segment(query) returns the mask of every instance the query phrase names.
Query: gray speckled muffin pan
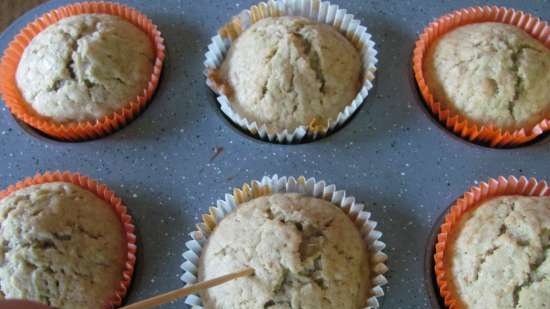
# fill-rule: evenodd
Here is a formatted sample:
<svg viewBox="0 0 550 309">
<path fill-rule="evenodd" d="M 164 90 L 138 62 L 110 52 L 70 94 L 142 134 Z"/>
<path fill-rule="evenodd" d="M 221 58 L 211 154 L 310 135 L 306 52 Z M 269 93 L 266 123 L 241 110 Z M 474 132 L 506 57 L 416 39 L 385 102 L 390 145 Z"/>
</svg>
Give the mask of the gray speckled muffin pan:
<svg viewBox="0 0 550 309">
<path fill-rule="evenodd" d="M 374 86 L 362 107 L 348 124 L 335 133 L 321 140 L 301 145 L 278 145 L 261 142 L 245 136 L 220 117 L 213 94 L 205 85 L 202 64 L 207 45 L 217 29 L 232 16 L 257 1 L 215 0 L 196 1 L 190 0 L 124 1 L 149 16 L 159 27 L 166 41 L 167 53 L 163 75 L 151 104 L 136 120 L 112 135 L 93 141 L 77 143 L 63 143 L 40 138 L 25 131 L 2 105 L 0 115 L 0 187 L 5 187 L 35 173 L 50 170 L 78 171 L 105 183 L 123 199 L 135 221 L 138 239 L 138 257 L 133 284 L 126 299 L 128 303 L 182 286 L 180 265 L 183 261 L 184 243 L 203 213 L 217 200 L 234 187 L 266 175 L 304 175 L 334 183 L 365 203 L 377 221 L 387 247 L 389 274 L 382 305 L 384 309 L 431 308 L 431 303 L 424 285 L 424 257 L 428 237 L 435 221 L 455 199 L 476 182 L 500 175 L 524 175 L 544 179 L 550 177 L 550 137 L 525 147 L 504 150 L 486 148 L 466 142 L 448 132 L 427 113 L 415 85 L 410 62 L 413 47 L 419 33 L 433 19 L 452 10 L 479 4 L 479 1 L 368 1 L 360 0 L 334 1 L 361 20 L 373 37 L 377 47 L 379 60 Z M 22 27 L 43 13 L 71 1 L 55 0 L 27 13 L 5 31 L 0 39 L 0 49 L 4 50 L 9 42 Z M 527 11 L 545 20 L 550 20 L 550 1 L 494 1 L 490 3 Z M 163 306 L 163 308 L 184 308 L 183 300 Z"/>
</svg>

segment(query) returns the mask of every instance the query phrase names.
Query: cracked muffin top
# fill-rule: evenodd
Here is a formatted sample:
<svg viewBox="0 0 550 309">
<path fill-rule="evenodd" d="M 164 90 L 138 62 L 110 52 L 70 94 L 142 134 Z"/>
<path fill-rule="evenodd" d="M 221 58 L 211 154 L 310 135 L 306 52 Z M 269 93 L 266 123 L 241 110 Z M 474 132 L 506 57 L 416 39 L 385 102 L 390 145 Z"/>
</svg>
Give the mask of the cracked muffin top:
<svg viewBox="0 0 550 309">
<path fill-rule="evenodd" d="M 500 23 L 479 23 L 460 27 L 444 35 L 430 47 L 425 63 L 426 81 L 436 100 L 445 104 L 453 110 L 479 125 L 493 125 L 498 128 L 509 130 L 532 127 L 545 118 L 550 116 L 550 57 L 550 49 L 517 27 Z"/>
<path fill-rule="evenodd" d="M 198 271 L 200 280 L 216 277 L 248 267 L 253 267 L 256 271 L 254 276 L 238 279 L 202 292 L 201 296 L 206 309 L 254 309 L 258 308 L 281 309 L 299 308 L 306 309 L 358 309 L 364 307 L 369 286 L 369 272 L 367 250 L 358 230 L 344 212 L 333 204 L 324 200 L 293 194 L 275 194 L 270 196 L 260 197 L 240 205 L 233 212 L 223 219 L 215 229 L 202 251 Z"/>
<path fill-rule="evenodd" d="M 240 116 L 266 126 L 270 132 L 280 132 L 287 128 L 291 132 L 302 125 L 314 130 L 325 128 L 329 119 L 335 120 L 340 112 L 351 103 L 358 93 L 361 83 L 362 61 L 359 53 L 353 45 L 333 27 L 300 17 L 269 17 L 257 22 L 239 36 L 233 43 L 220 69 L 211 73 L 210 77 L 218 91 L 229 97 L 233 108 Z"/>
<path fill-rule="evenodd" d="M 65 309 L 96 309 L 104 307 L 104 302 L 113 295 L 122 277 L 125 258 L 125 243 L 122 226 L 111 206 L 90 192 L 70 183 L 57 182 L 30 186 L 14 192 L 0 201 L 0 295 L 4 298 L 26 299 L 40 302 L 53 307 Z"/>
<path fill-rule="evenodd" d="M 541 309 L 550 307 L 550 197 L 506 196 L 492 199 L 483 203 L 477 208 L 464 214 L 451 239 L 450 251 L 446 256 L 446 263 L 462 308 L 469 309 L 499 308 L 506 309 Z"/>
<path fill-rule="evenodd" d="M 37 35 L 26 48 L 16 71 L 17 84 L 24 98 L 38 114 L 52 119 L 57 122 L 62 122 L 96 120 L 112 113 L 129 103 L 140 94 L 147 85 L 154 63 L 154 48 L 147 34 L 132 24 L 117 16 L 98 14 L 85 14 L 65 18 L 48 27 Z"/>
</svg>

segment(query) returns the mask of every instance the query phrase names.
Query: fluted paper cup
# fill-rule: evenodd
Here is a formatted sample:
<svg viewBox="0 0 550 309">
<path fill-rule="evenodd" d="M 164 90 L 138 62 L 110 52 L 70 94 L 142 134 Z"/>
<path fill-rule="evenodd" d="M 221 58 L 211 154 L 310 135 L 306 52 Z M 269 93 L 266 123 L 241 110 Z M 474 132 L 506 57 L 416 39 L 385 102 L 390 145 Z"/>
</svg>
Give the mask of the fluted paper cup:
<svg viewBox="0 0 550 309">
<path fill-rule="evenodd" d="M 277 193 L 298 193 L 303 195 L 326 200 L 337 206 L 345 212 L 359 230 L 368 250 L 371 274 L 370 281 L 369 296 L 364 309 L 380 308 L 378 299 L 384 295 L 382 287 L 388 282 L 384 275 L 389 270 L 385 264 L 387 256 L 383 251 L 386 245 L 380 240 L 382 233 L 376 230 L 377 222 L 371 220 L 371 213 L 365 210 L 365 205 L 357 202 L 354 197 L 350 196 L 343 190 L 337 190 L 335 185 L 327 185 L 325 181 L 318 181 L 313 178 L 306 179 L 302 176 L 297 178 L 291 177 L 280 177 L 275 175 L 271 177 L 265 177 L 258 181 L 253 181 L 233 190 L 233 194 L 226 194 L 223 200 L 217 200 L 217 207 L 211 207 L 208 214 L 202 216 L 202 222 L 197 225 L 197 230 L 190 234 L 191 239 L 185 243 L 187 249 L 183 254 L 184 262 L 181 266 L 184 272 L 180 279 L 187 285 L 196 283 L 198 275 L 198 264 L 202 249 L 208 238 L 219 222 L 241 204 L 256 198 Z M 192 295 L 186 298 L 186 303 L 195 309 L 202 308 L 201 298 L 197 295 Z"/>
<path fill-rule="evenodd" d="M 235 124 L 252 135 L 266 141 L 280 143 L 298 143 L 305 139 L 313 140 L 327 135 L 346 122 L 357 110 L 363 103 L 373 85 L 377 62 L 375 45 L 365 26 L 351 14 L 338 6 L 327 1 L 313 0 L 271 0 L 267 2 L 261 2 L 233 17 L 230 22 L 225 25 L 219 30 L 217 35 L 212 38 L 205 56 L 205 72 L 207 85 L 218 95 L 217 99 L 221 111 Z M 243 32 L 260 19 L 280 16 L 301 16 L 320 23 L 331 25 L 341 33 L 357 48 L 360 53 L 363 66 L 362 75 L 362 84 L 356 96 L 338 115 L 335 119 L 330 119 L 325 123 L 317 124 L 313 127 L 307 125 L 303 125 L 293 130 L 278 131 L 265 125 L 243 117 L 232 107 L 231 100 L 217 88 L 209 73 L 220 68 L 233 41 Z"/>
<path fill-rule="evenodd" d="M 24 179 L 0 192 L 0 200 L 14 192 L 30 186 L 47 183 L 56 182 L 64 182 L 73 184 L 89 191 L 109 204 L 116 215 L 119 219 L 126 243 L 124 248 L 125 252 L 125 260 L 122 274 L 115 290 L 108 297 L 104 302 L 104 309 L 111 309 L 120 305 L 126 294 L 131 283 L 135 265 L 137 248 L 135 230 L 132 219 L 121 199 L 105 185 L 78 173 L 55 171 L 57 172 L 48 172 Z"/>
<path fill-rule="evenodd" d="M 67 5 L 53 10 L 43 15 L 25 27 L 10 43 L 4 53 L 0 63 L 0 92 L 6 106 L 15 117 L 31 127 L 59 140 L 70 141 L 79 141 L 97 138 L 107 135 L 120 128 L 135 118 L 147 105 L 158 85 L 165 55 L 164 40 L 156 25 L 147 17 L 138 11 L 127 6 L 111 2 L 81 2 Z M 24 99 L 17 85 L 16 78 L 16 71 L 25 49 L 40 32 L 64 18 L 83 14 L 108 14 L 117 16 L 131 23 L 147 34 L 154 49 L 155 57 L 153 68 L 147 84 L 135 98 L 111 114 L 93 121 L 73 121 L 65 123 L 60 123 L 39 114 Z"/>
<path fill-rule="evenodd" d="M 510 195 L 533 196 L 545 196 L 550 197 L 550 188 L 546 181 L 539 181 L 533 178 L 519 177 L 510 176 L 506 177 L 501 176 L 497 178 L 491 178 L 486 182 L 482 182 L 478 185 L 474 186 L 453 204 L 449 209 L 441 226 L 439 234 L 437 235 L 436 250 L 434 256 L 435 271 L 436 279 L 440 294 L 444 301 L 445 305 L 452 309 L 462 309 L 456 289 L 453 284 L 449 265 L 446 262 L 446 257 L 449 239 L 460 223 L 462 216 L 475 208 L 484 202 L 496 197 Z"/>
<path fill-rule="evenodd" d="M 498 22 L 515 26 L 524 31 L 550 49 L 550 26 L 545 22 L 534 16 L 517 10 L 493 6 L 467 8 L 452 12 L 437 19 L 427 26 L 417 40 L 413 53 L 413 70 L 419 89 L 426 104 L 435 118 L 449 130 L 466 140 L 488 145 L 492 147 L 508 147 L 517 146 L 533 140 L 550 130 L 550 119 L 543 119 L 534 126 L 512 130 L 505 130 L 492 125 L 480 125 L 454 111 L 445 104 L 436 99 L 425 79 L 424 72 L 424 61 L 430 46 L 438 39 L 447 33 L 463 25 L 485 22 Z"/>
</svg>

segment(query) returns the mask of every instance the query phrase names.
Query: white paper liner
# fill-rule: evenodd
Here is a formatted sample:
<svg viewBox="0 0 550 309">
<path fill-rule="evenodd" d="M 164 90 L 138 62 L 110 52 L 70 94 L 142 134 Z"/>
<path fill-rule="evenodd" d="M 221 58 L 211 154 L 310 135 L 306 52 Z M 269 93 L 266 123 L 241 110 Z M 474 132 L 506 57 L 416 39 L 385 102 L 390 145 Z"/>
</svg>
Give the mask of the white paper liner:
<svg viewBox="0 0 550 309">
<path fill-rule="evenodd" d="M 261 196 L 277 193 L 297 193 L 326 200 L 340 207 L 356 225 L 360 231 L 368 251 L 371 268 L 371 288 L 369 292 L 370 296 L 364 309 L 370 309 L 379 308 L 378 298 L 384 295 L 382 287 L 388 282 L 384 275 L 389 270 L 386 265 L 387 255 L 382 251 L 386 245 L 380 240 L 382 233 L 376 230 L 377 222 L 370 220 L 371 213 L 364 210 L 365 205 L 356 202 L 354 197 L 348 196 L 344 190 L 336 190 L 336 185 L 327 185 L 325 181 L 317 181 L 313 178 L 306 179 L 302 176 L 297 178 L 291 177 L 280 177 L 276 175 L 270 177 L 263 177 L 261 181 L 256 180 L 244 185 L 242 189 L 235 189 L 233 194 L 226 194 L 224 200 L 218 200 L 215 207 L 211 207 L 208 214 L 203 216 L 203 221 L 197 225 L 197 231 L 190 233 L 191 239 L 185 243 L 187 250 L 183 253 L 184 261 L 180 268 L 185 272 L 180 278 L 187 286 L 197 281 L 199 258 L 204 244 L 215 227 L 223 218 L 240 204 Z M 199 295 L 190 295 L 184 301 L 194 309 L 203 308 Z"/>
<path fill-rule="evenodd" d="M 233 31 L 239 35 L 253 24 L 255 19 L 276 16 L 300 16 L 333 26 L 349 39 L 360 51 L 363 67 L 363 83 L 355 99 L 339 113 L 336 119 L 329 119 L 324 129 L 320 131 L 310 131 L 307 126 L 300 126 L 290 133 L 287 129 L 282 132 L 276 132 L 272 129 L 270 130 L 265 124 L 261 125 L 251 120 L 241 117 L 232 107 L 228 97 L 220 93 L 213 87 L 214 83 L 208 78 L 208 72 L 220 68 L 226 54 L 231 46 L 232 40 L 219 34 L 212 38 L 205 56 L 205 74 L 207 78 L 206 84 L 219 95 L 217 100 L 223 113 L 243 129 L 264 140 L 281 143 L 298 143 L 305 138 L 316 139 L 326 135 L 347 121 L 363 103 L 373 85 L 372 85 L 375 75 L 377 59 L 377 52 L 374 47 L 375 43 L 371 39 L 371 34 L 367 33 L 367 28 L 344 9 L 327 1 L 313 0 L 270 0 L 266 2 L 261 2 L 250 9 L 243 11 L 232 19 L 231 23 L 240 27 L 233 27 Z"/>
</svg>

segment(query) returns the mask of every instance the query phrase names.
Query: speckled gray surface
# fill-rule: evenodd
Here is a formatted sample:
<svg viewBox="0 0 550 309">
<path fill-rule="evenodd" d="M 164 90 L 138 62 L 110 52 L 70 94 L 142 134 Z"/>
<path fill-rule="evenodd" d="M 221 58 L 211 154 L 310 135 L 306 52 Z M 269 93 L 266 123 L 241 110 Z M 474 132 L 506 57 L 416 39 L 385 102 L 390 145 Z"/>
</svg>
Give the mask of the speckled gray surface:
<svg viewBox="0 0 550 309">
<path fill-rule="evenodd" d="M 410 55 L 418 33 L 433 19 L 453 9 L 478 4 L 483 1 L 337 1 L 360 19 L 369 29 L 377 45 L 379 61 L 375 85 L 364 106 L 348 125 L 332 136 L 310 144 L 289 146 L 261 143 L 243 136 L 217 116 L 212 103 L 214 99 L 204 83 L 202 72 L 203 54 L 211 36 L 231 16 L 255 2 L 251 0 L 195 1 L 187 0 L 149 1 L 125 1 L 151 17 L 160 28 L 166 40 L 168 53 L 161 83 L 152 103 L 142 115 L 125 128 L 106 138 L 82 143 L 47 142 L 30 135 L 20 128 L 4 107 L 0 113 L 0 186 L 5 187 L 25 177 L 48 170 L 68 170 L 81 172 L 107 184 L 123 198 L 135 220 L 137 228 L 139 251 L 134 282 L 127 298 L 129 302 L 181 286 L 181 256 L 188 233 L 210 205 L 233 187 L 265 175 L 304 175 L 334 183 L 367 204 L 384 235 L 388 248 L 390 270 L 382 307 L 386 309 L 429 307 L 423 283 L 422 261 L 425 243 L 433 222 L 455 198 L 477 181 L 500 175 L 524 175 L 547 179 L 550 174 L 550 137 L 528 147 L 509 150 L 495 150 L 472 145 L 446 133 L 421 107 L 410 68 Z M 26 14 L 7 29 L 0 40 L 1 51 L 21 27 L 42 13 L 70 1 L 53 1 Z M 546 20 L 550 19 L 550 1 L 494 1 L 490 2 L 528 11 Z M 223 147 L 223 153 L 211 160 L 214 147 Z M 163 306 L 165 308 L 182 308 L 182 301 Z"/>
</svg>

